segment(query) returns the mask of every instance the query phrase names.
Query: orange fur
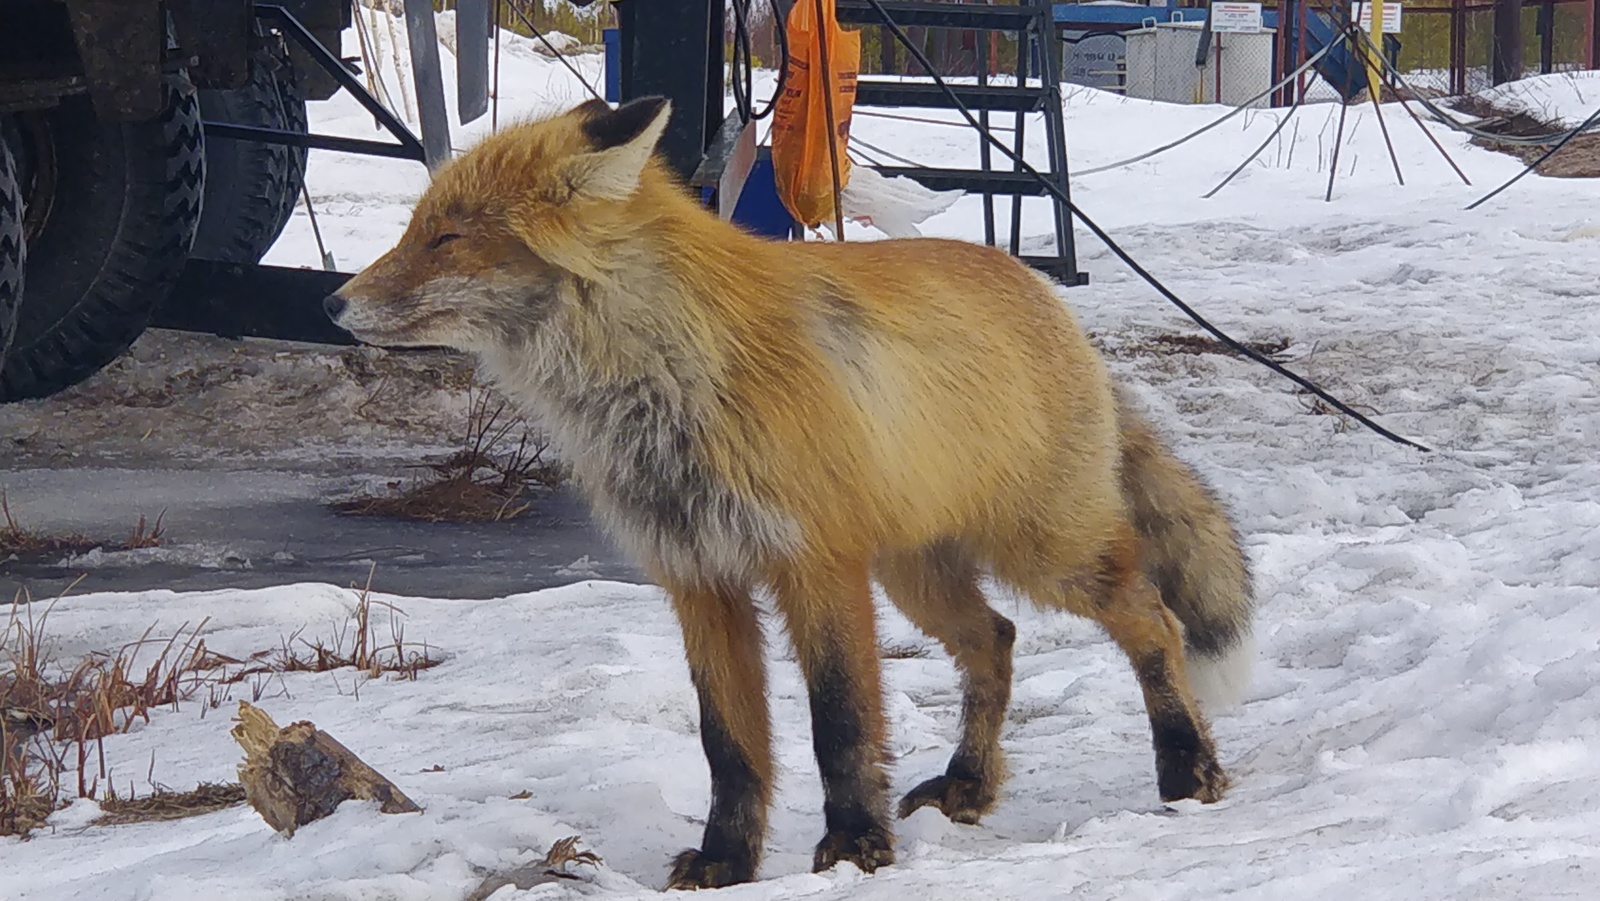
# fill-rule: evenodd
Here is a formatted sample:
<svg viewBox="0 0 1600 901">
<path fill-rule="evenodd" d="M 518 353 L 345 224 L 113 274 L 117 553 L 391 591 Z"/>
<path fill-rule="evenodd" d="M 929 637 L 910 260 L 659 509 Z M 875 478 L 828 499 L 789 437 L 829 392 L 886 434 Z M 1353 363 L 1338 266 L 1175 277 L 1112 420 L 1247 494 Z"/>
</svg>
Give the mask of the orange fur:
<svg viewBox="0 0 1600 901">
<path fill-rule="evenodd" d="M 1012 625 L 985 605 L 976 580 L 987 570 L 1045 605 L 1098 619 L 1134 661 L 1153 721 L 1162 796 L 1217 798 L 1226 784 L 1186 680 L 1184 638 L 1224 649 L 1249 630 L 1247 574 L 1222 508 L 1115 394 L 1107 369 L 1050 283 L 998 249 L 931 238 L 843 244 L 775 243 L 748 234 L 702 209 L 649 154 L 667 121 L 665 105 L 642 100 L 614 112 L 596 102 L 494 135 L 437 174 L 398 245 L 342 289 L 338 322 L 373 344 L 445 344 L 478 353 L 503 390 L 550 426 L 598 514 L 674 597 L 702 704 L 702 726 L 714 785 L 705 845 L 678 858 L 670 885 L 716 886 L 754 877 L 771 785 L 771 758 L 751 592 L 773 587 L 808 681 L 829 826 L 814 863 L 850 860 L 869 870 L 893 860 L 884 777 L 884 726 L 869 578 L 876 573 L 912 619 L 946 644 L 968 677 L 963 739 L 946 774 L 922 784 L 901 803 L 902 814 L 928 803 L 971 823 L 994 803 L 1003 773 L 998 735 L 1009 693 Z"/>
</svg>

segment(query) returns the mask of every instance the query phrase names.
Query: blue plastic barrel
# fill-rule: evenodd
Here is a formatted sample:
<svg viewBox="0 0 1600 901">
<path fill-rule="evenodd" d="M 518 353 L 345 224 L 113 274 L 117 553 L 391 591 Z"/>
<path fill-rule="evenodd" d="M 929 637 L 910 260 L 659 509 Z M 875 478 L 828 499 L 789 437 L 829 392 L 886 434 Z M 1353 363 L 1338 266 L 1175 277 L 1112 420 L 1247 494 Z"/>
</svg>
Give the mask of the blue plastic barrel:
<svg viewBox="0 0 1600 901">
<path fill-rule="evenodd" d="M 621 75 L 620 56 L 621 44 L 620 29 L 608 28 L 602 30 L 604 49 L 604 74 L 605 78 L 604 93 L 606 101 L 615 103 L 620 101 L 620 87 Z"/>
</svg>

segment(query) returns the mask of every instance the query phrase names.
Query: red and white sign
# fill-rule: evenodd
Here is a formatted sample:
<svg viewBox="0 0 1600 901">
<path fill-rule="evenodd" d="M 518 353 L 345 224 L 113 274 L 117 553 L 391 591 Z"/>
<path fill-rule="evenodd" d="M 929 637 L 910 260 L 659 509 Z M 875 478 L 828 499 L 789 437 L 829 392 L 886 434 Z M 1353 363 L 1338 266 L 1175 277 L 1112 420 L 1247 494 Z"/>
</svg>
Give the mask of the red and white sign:
<svg viewBox="0 0 1600 901">
<path fill-rule="evenodd" d="M 1262 4 L 1253 2 L 1214 2 L 1210 4 L 1211 27 L 1212 33 L 1258 33 L 1262 28 Z"/>
<path fill-rule="evenodd" d="M 1382 29 L 1385 34 L 1398 34 L 1402 27 L 1402 3 L 1397 0 L 1391 3 L 1387 0 L 1383 3 L 1382 20 Z M 1359 27 L 1362 31 L 1370 33 L 1372 22 L 1372 4 L 1363 0 L 1353 0 L 1352 5 L 1352 15 L 1359 13 Z"/>
</svg>

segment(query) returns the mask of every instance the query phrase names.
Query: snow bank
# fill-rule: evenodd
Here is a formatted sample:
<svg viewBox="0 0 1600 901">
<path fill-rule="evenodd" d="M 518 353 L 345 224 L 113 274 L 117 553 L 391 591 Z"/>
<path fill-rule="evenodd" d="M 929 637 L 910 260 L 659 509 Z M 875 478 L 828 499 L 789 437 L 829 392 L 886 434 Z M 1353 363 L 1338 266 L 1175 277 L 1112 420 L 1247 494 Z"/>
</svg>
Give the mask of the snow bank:
<svg viewBox="0 0 1600 901">
<path fill-rule="evenodd" d="M 1216 721 L 1217 743 L 1238 787 L 1212 807 L 1157 804 L 1147 722 L 1126 660 L 1087 623 L 997 603 L 1020 620 L 1015 697 L 1003 736 L 1013 774 L 999 809 L 980 827 L 953 826 L 926 809 L 900 826 L 900 865 L 875 875 L 806 873 L 822 821 L 800 677 L 775 632 L 772 694 L 782 772 L 763 882 L 724 891 L 727 898 L 1112 899 L 1451 899 L 1591 897 L 1600 871 L 1600 466 L 1600 308 L 1593 300 L 1600 264 L 1594 182 L 1532 178 L 1472 214 L 1461 208 L 1522 164 L 1439 129 L 1435 135 L 1475 183 L 1465 187 L 1398 106 L 1384 108 L 1406 181 L 1398 187 L 1371 108 L 1350 109 L 1332 203 L 1324 202 L 1335 131 L 1328 110 L 1307 108 L 1262 159 L 1212 201 L 1200 197 L 1267 136 L 1281 112 L 1255 112 L 1161 157 L 1075 182 L 1074 197 L 1176 291 L 1242 339 L 1288 338 L 1291 364 L 1438 452 L 1410 452 L 1321 412 L 1274 374 L 1230 356 L 1174 353 L 1149 339 L 1194 328 L 1087 237 L 1078 252 L 1092 284 L 1064 293 L 1171 441 L 1232 504 L 1258 576 L 1260 664 L 1246 703 Z M 260 702 L 281 722 L 310 717 L 399 783 L 427 812 L 387 818 L 355 804 L 283 841 L 245 809 L 174 823 L 84 829 L 73 810 L 30 842 L 3 841 L 0 897 L 24 899 L 461 898 L 486 871 L 535 858 L 555 838 L 577 833 L 608 862 L 595 878 L 496 898 L 656 898 L 669 855 L 696 842 L 709 793 L 679 636 L 656 588 L 584 582 L 562 589 L 490 602 L 397 598 L 410 640 L 426 640 L 449 658 L 416 682 L 355 682 L 349 674 L 285 676 Z M 298 628 L 331 629 L 354 601 L 347 590 L 296 584 L 266 591 L 85 596 L 61 602 L 53 623 L 63 653 L 78 653 L 211 616 L 207 644 L 247 654 Z M 361 265 L 397 236 L 423 179 L 422 167 L 314 152 L 310 185 L 342 265 Z M 177 788 L 230 777 L 237 758 L 222 711 L 187 706 L 105 746 L 120 786 L 153 778 Z M 885 661 L 897 791 L 942 768 L 956 734 L 960 695 L 948 660 L 931 656 Z M 1075 90 L 1067 106 L 1071 159 L 1079 168 L 1111 163 L 1187 132 L 1223 111 L 1162 105 Z M 858 116 L 853 133 L 865 143 L 926 163 L 975 163 L 977 140 L 959 128 Z M 559 63 L 527 56 L 505 60 L 502 118 L 574 104 L 585 92 Z M 928 233 L 980 236 L 979 200 L 967 197 L 923 224 Z M 316 106 L 317 128 L 369 136 L 370 120 L 346 100 Z M 272 256 L 285 263 L 314 262 L 302 212 Z M 1026 213 L 1030 249 L 1046 241 L 1047 207 Z M 886 608 L 886 640 L 922 641 Z"/>
<path fill-rule="evenodd" d="M 1526 111 L 1542 119 L 1574 127 L 1580 124 L 1600 108 L 1600 72 L 1586 71 L 1576 71 L 1530 77 L 1486 89 L 1477 94 L 1498 106 L 1513 111 Z"/>
</svg>

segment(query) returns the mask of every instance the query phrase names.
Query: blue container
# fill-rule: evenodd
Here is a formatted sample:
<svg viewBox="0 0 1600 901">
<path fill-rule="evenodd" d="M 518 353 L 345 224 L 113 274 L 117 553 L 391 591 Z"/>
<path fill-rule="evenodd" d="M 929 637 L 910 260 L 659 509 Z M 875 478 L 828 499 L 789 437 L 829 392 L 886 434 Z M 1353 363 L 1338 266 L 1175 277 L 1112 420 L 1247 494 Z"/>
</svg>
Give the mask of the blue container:
<svg viewBox="0 0 1600 901">
<path fill-rule="evenodd" d="M 733 221 L 748 230 L 760 235 L 782 240 L 792 237 L 796 222 L 778 197 L 770 148 L 760 148 L 734 210 Z"/>
<path fill-rule="evenodd" d="M 757 149 L 757 154 L 734 209 L 731 221 L 746 231 L 778 240 L 789 240 L 795 235 L 796 223 L 777 193 L 770 148 L 764 146 Z M 709 185 L 701 189 L 701 202 L 709 207 L 715 208 L 715 189 Z"/>
<path fill-rule="evenodd" d="M 621 71 L 620 60 L 621 42 L 620 29 L 608 28 L 602 31 L 604 50 L 604 95 L 606 101 L 615 103 L 620 101 L 620 91 Z"/>
</svg>

